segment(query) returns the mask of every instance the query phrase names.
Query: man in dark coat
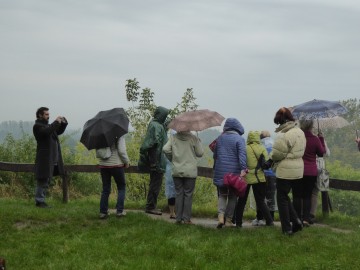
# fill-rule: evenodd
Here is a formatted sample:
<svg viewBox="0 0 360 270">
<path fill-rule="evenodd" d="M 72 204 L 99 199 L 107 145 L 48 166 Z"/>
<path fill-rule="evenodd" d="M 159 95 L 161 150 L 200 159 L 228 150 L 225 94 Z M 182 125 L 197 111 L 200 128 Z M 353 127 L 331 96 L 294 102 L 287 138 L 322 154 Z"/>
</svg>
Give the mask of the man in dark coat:
<svg viewBox="0 0 360 270">
<path fill-rule="evenodd" d="M 68 124 L 66 118 L 59 115 L 53 123 L 49 124 L 49 109 L 45 107 L 42 107 L 37 110 L 36 115 L 37 118 L 33 127 L 33 133 L 37 142 L 37 146 L 35 166 L 35 176 L 37 180 L 37 184 L 35 194 L 35 202 L 37 207 L 45 208 L 49 207 L 45 201 L 45 195 L 52 177 L 56 175 L 64 175 L 64 170 L 63 163 L 58 135 L 63 134 Z"/>
<path fill-rule="evenodd" d="M 160 106 L 155 109 L 153 120 L 149 123 L 145 137 L 140 149 L 140 158 L 139 163 L 140 167 L 147 167 L 150 172 L 150 178 L 149 191 L 147 196 L 147 200 L 145 212 L 150 214 L 161 215 L 162 213 L 160 210 L 156 209 L 157 204 L 157 200 L 161 187 L 162 183 L 162 179 L 165 171 L 166 165 L 166 160 L 162 149 L 167 141 L 167 136 L 164 124 L 168 114 L 170 110 Z"/>
</svg>

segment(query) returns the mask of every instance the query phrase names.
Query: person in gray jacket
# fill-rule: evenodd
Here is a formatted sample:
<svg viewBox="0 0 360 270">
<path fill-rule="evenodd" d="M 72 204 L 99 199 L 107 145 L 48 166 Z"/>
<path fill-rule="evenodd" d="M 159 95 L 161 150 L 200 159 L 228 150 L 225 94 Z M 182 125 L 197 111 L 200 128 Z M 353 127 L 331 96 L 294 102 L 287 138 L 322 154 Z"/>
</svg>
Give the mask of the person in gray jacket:
<svg viewBox="0 0 360 270">
<path fill-rule="evenodd" d="M 176 195 L 175 203 L 176 219 L 176 223 L 192 224 L 191 220 L 192 204 L 192 199 L 195 186 L 195 181 L 198 173 L 197 168 L 197 158 L 203 157 L 204 151 L 200 139 L 194 135 L 189 130 L 184 132 L 179 132 L 171 136 L 167 143 L 163 146 L 163 151 L 167 158 L 171 161 L 172 167 L 172 175 L 174 180 Z"/>
<path fill-rule="evenodd" d="M 118 193 L 116 208 L 117 212 L 115 216 L 120 217 L 127 215 L 124 209 L 125 192 L 126 188 L 124 168 L 129 168 L 130 164 L 126 149 L 125 139 L 123 135 L 122 137 L 116 139 L 112 146 L 110 147 L 111 153 L 110 157 L 106 158 L 98 158 L 102 181 L 102 190 L 100 202 L 100 219 L 105 219 L 108 215 L 108 203 L 109 197 L 111 190 L 111 177 L 113 177 L 117 185 Z"/>
</svg>

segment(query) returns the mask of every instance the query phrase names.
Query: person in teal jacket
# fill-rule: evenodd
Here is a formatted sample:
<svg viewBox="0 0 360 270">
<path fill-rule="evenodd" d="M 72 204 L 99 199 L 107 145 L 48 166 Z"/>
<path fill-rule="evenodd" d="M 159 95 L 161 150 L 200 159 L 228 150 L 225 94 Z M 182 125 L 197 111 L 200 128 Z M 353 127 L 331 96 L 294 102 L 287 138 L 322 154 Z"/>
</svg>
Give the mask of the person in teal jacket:
<svg viewBox="0 0 360 270">
<path fill-rule="evenodd" d="M 145 212 L 151 214 L 160 215 L 162 214 L 161 210 L 156 209 L 158 196 L 160 191 L 164 174 L 166 167 L 166 160 L 162 150 L 163 147 L 167 141 L 167 137 L 166 130 L 164 126 L 165 121 L 169 112 L 169 110 L 163 107 L 159 106 L 155 110 L 153 118 L 149 124 L 147 130 L 144 140 L 140 148 L 140 156 L 138 166 L 142 168 L 147 168 L 150 173 L 150 178 L 149 191 L 147 197 L 147 201 L 146 205 Z"/>
</svg>

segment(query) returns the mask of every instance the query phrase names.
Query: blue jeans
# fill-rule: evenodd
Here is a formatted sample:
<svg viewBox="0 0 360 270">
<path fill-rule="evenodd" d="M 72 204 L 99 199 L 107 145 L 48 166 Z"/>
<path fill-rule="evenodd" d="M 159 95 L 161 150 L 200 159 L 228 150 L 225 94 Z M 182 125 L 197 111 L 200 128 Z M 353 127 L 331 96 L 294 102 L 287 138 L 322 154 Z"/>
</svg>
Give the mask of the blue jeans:
<svg viewBox="0 0 360 270">
<path fill-rule="evenodd" d="M 101 168 L 101 173 L 103 189 L 101 194 L 100 205 L 100 213 L 108 214 L 108 201 L 111 190 L 111 177 L 113 177 L 117 186 L 118 194 L 117 203 L 116 205 L 117 213 L 122 213 L 124 209 L 125 192 L 125 188 L 126 190 L 124 167 L 115 167 L 113 168 Z"/>
</svg>

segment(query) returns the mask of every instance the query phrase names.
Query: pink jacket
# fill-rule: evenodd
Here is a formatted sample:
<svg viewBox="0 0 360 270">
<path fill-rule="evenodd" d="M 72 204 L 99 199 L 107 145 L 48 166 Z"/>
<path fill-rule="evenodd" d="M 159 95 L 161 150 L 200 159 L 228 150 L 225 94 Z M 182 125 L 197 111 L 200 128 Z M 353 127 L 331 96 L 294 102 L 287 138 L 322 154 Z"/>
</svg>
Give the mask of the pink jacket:
<svg viewBox="0 0 360 270">
<path fill-rule="evenodd" d="M 317 168 L 316 160 L 316 156 L 322 157 L 326 151 L 325 152 L 325 147 L 324 138 L 322 137 L 318 137 L 313 134 L 309 131 L 304 131 L 304 132 L 306 139 L 306 146 L 305 151 L 303 156 L 304 166 L 304 175 L 309 176 L 317 176 L 318 173 Z"/>
</svg>

